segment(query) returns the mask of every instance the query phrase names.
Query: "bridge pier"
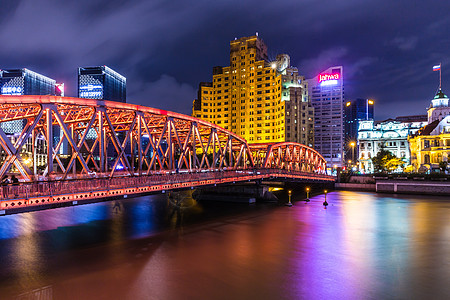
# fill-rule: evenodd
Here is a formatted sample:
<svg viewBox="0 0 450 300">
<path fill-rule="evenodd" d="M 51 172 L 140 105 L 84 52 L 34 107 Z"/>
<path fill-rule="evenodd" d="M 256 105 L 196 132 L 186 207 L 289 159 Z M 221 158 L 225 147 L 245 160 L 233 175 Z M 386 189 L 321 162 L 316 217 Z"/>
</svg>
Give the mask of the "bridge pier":
<svg viewBox="0 0 450 300">
<path fill-rule="evenodd" d="M 227 202 L 250 203 L 254 203 L 266 199 L 269 188 L 268 186 L 259 184 L 254 182 L 245 183 L 231 184 L 209 187 L 201 187 L 196 189 L 193 194 L 194 199 L 201 201 L 220 201 Z"/>
<path fill-rule="evenodd" d="M 280 204 L 288 203 L 288 190 L 292 191 L 292 202 L 301 201 L 306 200 L 306 189 L 308 186 L 310 195 L 322 194 L 326 190 L 334 190 L 334 183 L 314 182 L 279 181 L 263 181 L 259 180 L 255 182 L 252 182 L 203 187 L 200 187 L 195 190 L 193 194 L 194 199 L 201 201 L 214 201 L 235 202 L 244 203 L 267 202 L 277 202 Z"/>
</svg>

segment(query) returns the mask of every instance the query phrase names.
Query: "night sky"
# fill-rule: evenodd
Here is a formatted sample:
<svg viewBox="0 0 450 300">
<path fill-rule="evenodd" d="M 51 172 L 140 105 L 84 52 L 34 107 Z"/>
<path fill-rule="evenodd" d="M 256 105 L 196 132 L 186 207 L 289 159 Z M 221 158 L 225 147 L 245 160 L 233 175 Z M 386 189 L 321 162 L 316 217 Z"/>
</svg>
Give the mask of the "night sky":
<svg viewBox="0 0 450 300">
<path fill-rule="evenodd" d="M 192 101 L 195 97 L 199 81 L 212 81 L 212 66 L 229 66 L 229 41 L 244 36 L 250 36 L 258 32 L 268 47 L 269 58 L 274 59 L 278 53 L 288 53 L 291 57 L 291 65 L 299 68 L 299 72 L 309 78 L 330 66 L 344 65 L 346 99 L 370 98 L 375 100 L 375 116 L 377 120 L 413 114 L 424 114 L 439 85 L 439 72 L 432 72 L 432 66 L 442 62 L 443 91 L 450 94 L 450 1 L 378 0 L 374 1 L 354 0 L 332 1 L 302 0 L 254 1 L 215 0 L 201 1 L 180 0 L 140 1 L 106 0 L 1 0 L 0 5 L 0 68 L 28 68 L 66 84 L 66 96 L 76 96 L 77 66 L 107 65 L 127 77 L 127 102 L 190 114 Z"/>
</svg>

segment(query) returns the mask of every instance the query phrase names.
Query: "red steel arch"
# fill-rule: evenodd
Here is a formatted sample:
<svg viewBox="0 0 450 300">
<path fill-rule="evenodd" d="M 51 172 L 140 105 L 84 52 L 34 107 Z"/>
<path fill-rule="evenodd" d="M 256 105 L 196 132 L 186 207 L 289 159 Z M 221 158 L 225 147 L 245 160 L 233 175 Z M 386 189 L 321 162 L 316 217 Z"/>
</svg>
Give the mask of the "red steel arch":
<svg viewBox="0 0 450 300">
<path fill-rule="evenodd" d="M 318 152 L 309 147 L 295 143 L 258 144 L 248 145 L 245 139 L 214 124 L 188 116 L 168 111 L 130 104 L 98 100 L 51 96 L 0 96 L 0 175 L 21 173 L 22 185 L 3 186 L 0 196 L 0 216 L 11 210 L 19 210 L 61 203 L 76 205 L 80 201 L 93 201 L 146 193 L 163 192 L 174 189 L 181 189 L 283 177 L 290 180 L 332 182 L 334 178 L 325 174 L 326 162 Z"/>
<path fill-rule="evenodd" d="M 326 161 L 321 154 L 312 148 L 299 143 L 287 142 L 280 142 L 282 143 L 260 144 L 251 144 L 250 147 L 256 166 L 263 168 L 273 168 L 299 171 L 309 173 L 326 174 Z"/>
<path fill-rule="evenodd" d="M 136 105 L 110 101 L 52 96 L 0 96 L 0 148 L 1 152 L 0 163 L 0 177 L 14 169 L 21 174 L 24 181 L 79 178 L 94 173 L 101 177 L 114 177 L 128 175 L 149 175 L 152 171 L 171 170 L 185 170 L 220 169 L 237 170 L 255 166 L 246 140 L 230 131 L 208 122 L 178 113 Z M 22 122 L 22 132 L 13 136 L 6 134 L 4 129 L 11 125 L 11 121 Z M 37 154 L 43 156 L 47 162 L 45 169 L 39 170 L 36 158 Z M 39 140 L 46 146 L 38 150 Z"/>
</svg>

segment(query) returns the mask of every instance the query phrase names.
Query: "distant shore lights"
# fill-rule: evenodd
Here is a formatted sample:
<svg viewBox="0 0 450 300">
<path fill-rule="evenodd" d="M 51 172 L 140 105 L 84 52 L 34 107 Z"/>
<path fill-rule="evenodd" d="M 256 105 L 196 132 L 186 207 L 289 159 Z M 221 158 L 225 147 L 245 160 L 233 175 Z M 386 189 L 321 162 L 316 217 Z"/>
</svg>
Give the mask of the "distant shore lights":
<svg viewBox="0 0 450 300">
<path fill-rule="evenodd" d="M 338 73 L 334 74 L 319 74 L 318 79 L 319 82 L 321 86 L 328 85 L 334 85 L 338 84 L 338 80 L 340 79 L 340 74 Z"/>
</svg>

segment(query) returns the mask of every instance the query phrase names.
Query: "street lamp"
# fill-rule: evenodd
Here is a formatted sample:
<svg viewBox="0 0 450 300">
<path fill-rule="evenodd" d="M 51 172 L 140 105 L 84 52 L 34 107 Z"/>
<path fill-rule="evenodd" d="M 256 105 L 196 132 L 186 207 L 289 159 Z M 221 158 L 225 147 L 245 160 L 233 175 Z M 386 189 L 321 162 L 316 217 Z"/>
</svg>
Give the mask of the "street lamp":
<svg viewBox="0 0 450 300">
<path fill-rule="evenodd" d="M 306 187 L 306 190 L 307 196 L 305 201 L 308 202 L 310 201 L 309 196 L 310 188 L 308 187 Z"/>
<path fill-rule="evenodd" d="M 288 190 L 289 202 L 285 205 L 291 207 L 292 206 L 291 199 L 292 190 Z"/>
<path fill-rule="evenodd" d="M 354 141 L 351 141 L 350 144 L 349 144 L 352 149 L 352 161 L 355 161 L 354 154 L 354 152 L 356 144 Z"/>
<path fill-rule="evenodd" d="M 328 206 L 328 203 L 326 199 L 327 194 L 327 190 L 324 190 L 325 199 L 323 203 L 323 204 L 325 207 Z"/>
</svg>

